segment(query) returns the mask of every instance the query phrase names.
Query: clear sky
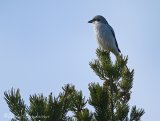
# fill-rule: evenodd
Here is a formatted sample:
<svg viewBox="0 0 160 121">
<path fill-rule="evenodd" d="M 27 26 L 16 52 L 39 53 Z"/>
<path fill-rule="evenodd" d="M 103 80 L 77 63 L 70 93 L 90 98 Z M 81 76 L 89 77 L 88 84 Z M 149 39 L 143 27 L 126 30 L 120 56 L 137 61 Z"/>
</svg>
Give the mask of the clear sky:
<svg viewBox="0 0 160 121">
<path fill-rule="evenodd" d="M 123 54 L 129 56 L 128 67 L 135 69 L 134 82 L 130 104 L 132 105 L 136 105 L 141 108 L 144 108 L 146 112 L 142 119 L 144 121 L 159 121 L 160 107 L 159 103 L 160 101 L 160 80 L 159 76 L 160 72 L 159 70 L 160 66 L 160 16 L 160 2 L 157 0 L 120 0 L 122 1 L 114 0 L 111 1 L 107 0 L 78 0 L 80 1 L 72 0 L 52 0 L 0 0 L 0 83 L 0 121 L 8 121 L 11 119 L 4 117 L 10 112 L 3 98 L 3 92 L 12 88 L 10 87 L 20 88 L 22 96 L 28 105 L 29 94 L 42 93 L 47 96 L 51 92 L 57 96 L 61 88 L 65 84 L 70 83 L 75 85 L 77 89 L 81 89 L 86 97 L 89 97 L 88 84 L 91 82 L 102 82 L 93 72 L 89 66 L 89 62 L 96 57 L 95 51 L 97 47 L 97 45 L 93 31 L 93 26 L 87 23 L 94 15 L 103 15 L 114 29 L 119 46 Z"/>
</svg>

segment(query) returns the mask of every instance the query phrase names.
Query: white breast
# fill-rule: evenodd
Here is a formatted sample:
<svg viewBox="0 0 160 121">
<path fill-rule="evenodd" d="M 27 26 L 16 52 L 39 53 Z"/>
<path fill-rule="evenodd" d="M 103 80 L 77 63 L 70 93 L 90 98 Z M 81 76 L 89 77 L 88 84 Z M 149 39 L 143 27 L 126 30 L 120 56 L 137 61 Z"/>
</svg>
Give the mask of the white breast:
<svg viewBox="0 0 160 121">
<path fill-rule="evenodd" d="M 115 45 L 114 42 L 115 41 L 110 30 L 107 26 L 106 24 L 100 23 L 95 23 L 94 25 L 95 29 L 95 33 L 96 35 L 97 41 L 101 49 L 108 51 L 111 51 L 112 47 Z"/>
</svg>

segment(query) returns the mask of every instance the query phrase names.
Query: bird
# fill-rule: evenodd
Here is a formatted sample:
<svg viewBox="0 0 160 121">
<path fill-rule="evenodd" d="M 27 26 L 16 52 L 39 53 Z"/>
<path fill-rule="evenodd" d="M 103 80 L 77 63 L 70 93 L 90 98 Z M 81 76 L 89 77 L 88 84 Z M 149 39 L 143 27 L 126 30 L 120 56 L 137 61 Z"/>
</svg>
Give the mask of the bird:
<svg viewBox="0 0 160 121">
<path fill-rule="evenodd" d="M 96 15 L 92 20 L 88 21 L 88 23 L 92 23 L 94 26 L 94 28 L 96 36 L 97 41 L 100 49 L 108 52 L 112 52 L 117 58 L 118 54 L 119 56 L 121 52 L 118 46 L 118 44 L 116 38 L 115 33 L 113 29 L 109 24 L 106 19 L 102 16 L 100 15 Z"/>
</svg>

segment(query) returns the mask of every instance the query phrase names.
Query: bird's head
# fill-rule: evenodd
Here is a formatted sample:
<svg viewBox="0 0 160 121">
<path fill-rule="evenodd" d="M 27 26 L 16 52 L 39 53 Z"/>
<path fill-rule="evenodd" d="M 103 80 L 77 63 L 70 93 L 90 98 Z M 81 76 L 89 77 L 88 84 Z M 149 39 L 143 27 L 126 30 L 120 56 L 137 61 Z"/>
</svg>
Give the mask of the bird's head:
<svg viewBox="0 0 160 121">
<path fill-rule="evenodd" d="M 108 24 L 108 23 L 104 17 L 100 15 L 95 16 L 92 20 L 88 21 L 88 23 L 94 23 L 92 24 L 99 23 Z"/>
</svg>

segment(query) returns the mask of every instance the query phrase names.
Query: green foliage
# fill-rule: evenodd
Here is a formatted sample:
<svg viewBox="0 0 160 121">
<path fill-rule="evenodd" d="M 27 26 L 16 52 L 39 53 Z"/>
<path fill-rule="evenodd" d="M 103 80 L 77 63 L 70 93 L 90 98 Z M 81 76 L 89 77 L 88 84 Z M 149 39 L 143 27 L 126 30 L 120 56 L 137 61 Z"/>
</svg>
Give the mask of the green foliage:
<svg viewBox="0 0 160 121">
<path fill-rule="evenodd" d="M 136 106 L 133 106 L 131 112 L 130 117 L 130 121 L 139 121 L 142 115 L 145 113 L 143 109 L 137 109 Z"/>
<path fill-rule="evenodd" d="M 89 104 L 93 106 L 95 109 L 95 113 L 94 115 L 97 120 L 98 121 L 103 120 L 101 121 L 105 121 L 105 120 L 110 118 L 111 114 L 110 108 L 111 106 L 109 102 L 110 102 L 109 97 L 108 87 L 103 86 L 103 87 L 98 84 L 93 83 L 92 82 L 89 86 L 90 95 Z"/>
<path fill-rule="evenodd" d="M 25 104 L 24 105 L 24 101 L 21 97 L 19 89 L 15 90 L 13 88 L 9 91 L 4 93 L 6 102 L 7 102 L 8 106 L 9 107 L 11 112 L 15 115 L 15 119 L 12 120 L 26 121 L 27 119 L 26 112 L 27 108 Z"/>
<path fill-rule="evenodd" d="M 130 70 L 127 66 L 128 57 L 118 56 L 114 62 L 111 59 L 110 54 L 101 50 L 97 49 L 97 57 L 99 58 L 89 63 L 91 67 L 96 74 L 100 79 L 104 81 L 103 86 L 98 83 L 90 83 L 88 87 L 89 88 L 90 96 L 88 100 L 84 97 L 82 91 L 76 90 L 74 86 L 70 84 L 65 85 L 62 89 L 63 91 L 59 93 L 58 97 L 52 96 L 52 92 L 48 97 L 43 96 L 43 94 L 38 94 L 30 95 L 29 100 L 31 105 L 27 106 L 26 105 L 21 97 L 19 89 L 15 90 L 13 88 L 9 91 L 4 92 L 5 97 L 4 97 L 7 103 L 10 110 L 14 115 L 13 121 L 140 121 L 142 116 L 144 113 L 144 109 L 137 109 L 136 106 L 131 107 L 131 111 L 128 104 L 130 99 L 131 94 L 131 90 L 133 83 L 134 70 Z M 86 106 L 87 104 L 92 105 L 95 110 L 94 112 L 90 111 Z M 68 115 L 68 112 L 72 112 L 72 115 Z"/>
</svg>

